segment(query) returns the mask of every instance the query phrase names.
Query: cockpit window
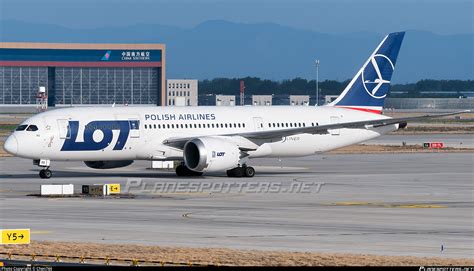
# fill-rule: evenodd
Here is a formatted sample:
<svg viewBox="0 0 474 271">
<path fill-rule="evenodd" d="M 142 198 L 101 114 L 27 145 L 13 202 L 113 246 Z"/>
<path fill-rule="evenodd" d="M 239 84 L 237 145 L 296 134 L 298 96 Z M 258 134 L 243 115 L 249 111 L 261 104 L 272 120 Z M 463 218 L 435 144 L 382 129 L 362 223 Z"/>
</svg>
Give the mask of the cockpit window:
<svg viewBox="0 0 474 271">
<path fill-rule="evenodd" d="M 15 131 L 22 131 L 26 129 L 28 125 L 19 125 L 16 129 Z"/>
<path fill-rule="evenodd" d="M 30 131 L 37 131 L 38 129 L 39 128 L 35 125 L 29 125 L 27 129 L 25 130 Z"/>
</svg>

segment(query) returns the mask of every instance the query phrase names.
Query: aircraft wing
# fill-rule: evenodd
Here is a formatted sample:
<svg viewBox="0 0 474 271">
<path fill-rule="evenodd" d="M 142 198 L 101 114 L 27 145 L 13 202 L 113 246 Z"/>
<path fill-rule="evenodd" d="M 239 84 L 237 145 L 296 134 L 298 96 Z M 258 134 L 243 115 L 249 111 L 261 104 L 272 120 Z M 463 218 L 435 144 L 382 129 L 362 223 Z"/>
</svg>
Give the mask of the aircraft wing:
<svg viewBox="0 0 474 271">
<path fill-rule="evenodd" d="M 391 125 L 395 124 L 406 123 L 412 121 L 422 120 L 436 118 L 460 114 L 470 112 L 470 110 L 439 114 L 427 115 L 413 117 L 397 118 L 388 118 L 384 119 L 349 122 L 343 122 L 335 124 L 329 124 L 316 126 L 285 129 L 272 130 L 249 132 L 242 133 L 222 134 L 214 135 L 217 136 L 239 136 L 251 140 L 257 140 L 264 143 L 273 141 L 276 139 L 281 139 L 281 137 L 290 136 L 298 134 L 325 134 L 329 133 L 328 130 L 345 128 L 354 129 L 367 129 Z M 163 142 L 163 144 L 178 148 L 183 149 L 186 142 L 197 137 L 197 136 L 193 137 L 175 137 L 167 139 Z"/>
</svg>

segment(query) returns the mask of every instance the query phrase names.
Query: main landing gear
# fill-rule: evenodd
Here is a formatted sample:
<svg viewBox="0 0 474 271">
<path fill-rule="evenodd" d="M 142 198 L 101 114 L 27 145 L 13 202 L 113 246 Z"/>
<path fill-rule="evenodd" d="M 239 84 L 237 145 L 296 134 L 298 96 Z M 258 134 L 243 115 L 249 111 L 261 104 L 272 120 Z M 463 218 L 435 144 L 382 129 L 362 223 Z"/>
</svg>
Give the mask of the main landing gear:
<svg viewBox="0 0 474 271">
<path fill-rule="evenodd" d="M 50 160 L 46 159 L 41 159 L 39 160 L 33 160 L 33 164 L 39 166 L 43 168 L 43 169 L 40 170 L 39 174 L 40 178 L 44 179 L 48 179 L 52 177 L 52 171 L 49 169 L 50 165 Z"/>
<path fill-rule="evenodd" d="M 188 168 L 183 164 L 181 164 L 176 167 L 176 175 L 179 176 L 202 176 L 203 174 L 204 173 L 200 172 L 193 171 Z"/>
<path fill-rule="evenodd" d="M 228 177 L 253 177 L 255 174 L 255 169 L 252 167 L 248 167 L 250 166 L 242 165 L 244 166 L 234 168 L 226 172 Z M 201 176 L 204 174 L 201 172 L 192 171 L 183 164 L 180 164 L 180 165 L 176 167 L 176 175 L 179 176 Z"/>
<path fill-rule="evenodd" d="M 253 167 L 249 167 L 245 165 L 241 166 L 243 167 L 237 167 L 227 171 L 227 176 L 230 177 L 253 177 L 255 174 L 255 170 Z"/>
</svg>

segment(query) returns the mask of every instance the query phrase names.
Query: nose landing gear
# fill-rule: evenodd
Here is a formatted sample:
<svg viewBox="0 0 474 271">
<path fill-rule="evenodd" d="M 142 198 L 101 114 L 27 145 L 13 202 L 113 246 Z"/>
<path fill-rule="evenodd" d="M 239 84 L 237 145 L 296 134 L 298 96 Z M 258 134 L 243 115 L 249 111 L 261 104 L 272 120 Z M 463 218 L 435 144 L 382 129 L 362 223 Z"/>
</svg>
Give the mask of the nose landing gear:
<svg viewBox="0 0 474 271">
<path fill-rule="evenodd" d="M 43 169 L 40 170 L 39 174 L 40 178 L 44 179 L 48 179 L 52 177 L 52 172 L 53 171 L 49 170 L 50 164 L 50 160 L 48 159 L 42 159 L 38 160 L 33 160 L 33 164 L 39 166 L 43 168 Z"/>
<path fill-rule="evenodd" d="M 39 175 L 42 179 L 48 179 L 52 177 L 52 171 L 47 168 L 40 170 Z"/>
</svg>

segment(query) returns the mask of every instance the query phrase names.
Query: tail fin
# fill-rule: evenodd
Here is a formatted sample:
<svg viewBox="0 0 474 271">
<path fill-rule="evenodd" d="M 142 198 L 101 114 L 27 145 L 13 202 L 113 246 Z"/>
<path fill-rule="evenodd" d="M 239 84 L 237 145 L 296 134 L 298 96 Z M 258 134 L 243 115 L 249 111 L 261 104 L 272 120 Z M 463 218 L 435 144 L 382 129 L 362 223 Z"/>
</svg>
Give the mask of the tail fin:
<svg viewBox="0 0 474 271">
<path fill-rule="evenodd" d="M 389 34 L 385 37 L 369 58 L 337 99 L 328 105 L 330 106 L 343 107 L 377 113 L 380 114 L 383 108 L 385 98 L 390 89 L 390 82 L 397 58 L 405 32 L 398 32 Z"/>
</svg>

